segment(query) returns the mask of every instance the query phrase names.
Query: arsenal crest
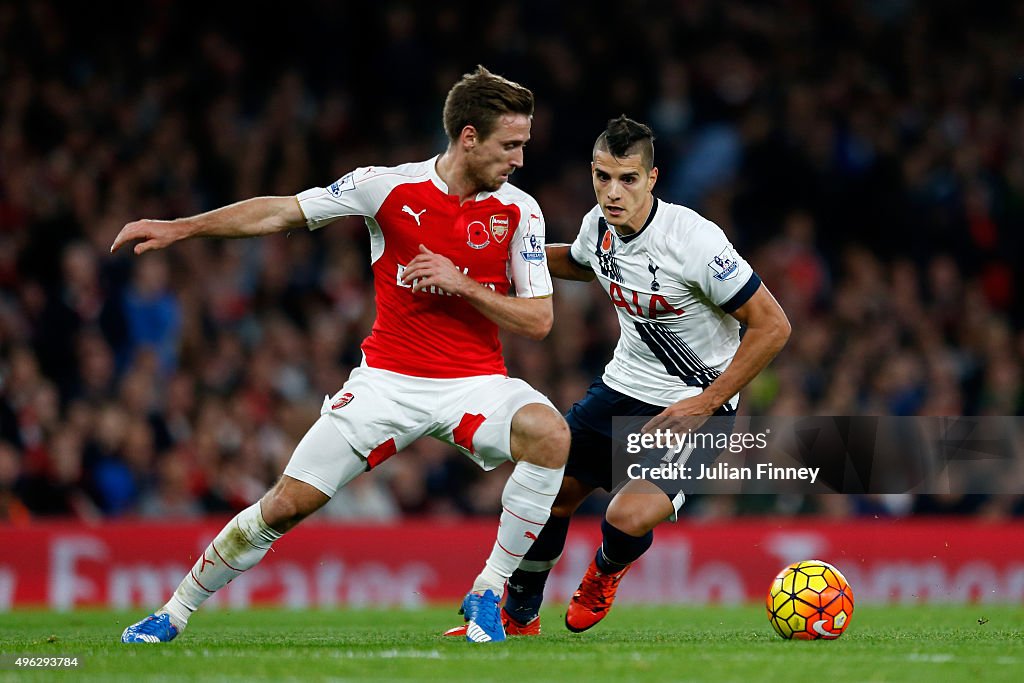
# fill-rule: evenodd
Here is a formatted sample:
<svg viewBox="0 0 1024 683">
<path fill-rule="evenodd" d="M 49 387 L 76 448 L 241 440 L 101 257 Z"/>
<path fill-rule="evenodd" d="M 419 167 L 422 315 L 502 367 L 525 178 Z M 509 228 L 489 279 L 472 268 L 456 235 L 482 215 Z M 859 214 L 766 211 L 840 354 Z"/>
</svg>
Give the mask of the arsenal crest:
<svg viewBox="0 0 1024 683">
<path fill-rule="evenodd" d="M 333 410 L 337 410 L 344 407 L 354 400 L 354 395 L 351 393 L 345 393 L 339 397 L 332 403 L 331 408 Z"/>
<path fill-rule="evenodd" d="M 490 218 L 490 231 L 495 240 L 499 243 L 502 243 L 509 231 L 509 216 L 505 214 L 498 215 L 492 215 Z"/>
</svg>

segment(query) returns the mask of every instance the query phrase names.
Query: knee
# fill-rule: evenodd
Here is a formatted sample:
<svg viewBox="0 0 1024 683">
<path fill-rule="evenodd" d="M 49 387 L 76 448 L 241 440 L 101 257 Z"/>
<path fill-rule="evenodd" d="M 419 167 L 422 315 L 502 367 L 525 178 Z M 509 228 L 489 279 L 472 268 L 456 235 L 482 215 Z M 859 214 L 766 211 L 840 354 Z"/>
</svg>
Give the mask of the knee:
<svg viewBox="0 0 1024 683">
<path fill-rule="evenodd" d="M 571 517 L 573 512 L 579 508 L 583 500 L 572 497 L 568 497 L 561 495 L 564 491 L 564 486 L 555 499 L 555 502 L 551 504 L 551 515 L 554 517 Z"/>
<path fill-rule="evenodd" d="M 329 499 L 326 495 L 301 482 L 294 482 L 300 486 L 293 485 L 286 477 L 282 477 L 261 499 L 261 512 L 266 524 L 276 531 L 283 533 L 289 530 L 318 509 Z M 302 486 L 314 490 L 310 492 L 303 491 Z"/>
<path fill-rule="evenodd" d="M 261 512 L 266 524 L 276 531 L 283 533 L 289 530 L 299 523 L 304 516 L 295 502 L 282 492 L 277 485 L 265 494 L 261 500 Z"/>
<path fill-rule="evenodd" d="M 565 476 L 562 481 L 561 487 L 551 509 L 551 515 L 557 517 L 571 517 L 581 504 L 594 489 L 571 476 Z"/>
<path fill-rule="evenodd" d="M 652 523 L 650 511 L 641 505 L 637 505 L 633 500 L 627 503 L 619 499 L 613 499 L 606 512 L 605 518 L 607 522 L 622 532 L 631 536 L 639 537 L 644 535 L 655 527 L 658 521 Z"/>
<path fill-rule="evenodd" d="M 552 506 L 550 515 L 554 517 L 571 517 L 579 506 L 580 502 L 576 501 L 556 502 Z"/>
<path fill-rule="evenodd" d="M 556 469 L 564 466 L 568 456 L 570 441 L 570 432 L 564 418 L 550 407 L 542 404 L 530 404 L 520 409 L 514 416 L 512 426 L 512 455 L 515 460 L 522 460 L 547 468 Z"/>
</svg>

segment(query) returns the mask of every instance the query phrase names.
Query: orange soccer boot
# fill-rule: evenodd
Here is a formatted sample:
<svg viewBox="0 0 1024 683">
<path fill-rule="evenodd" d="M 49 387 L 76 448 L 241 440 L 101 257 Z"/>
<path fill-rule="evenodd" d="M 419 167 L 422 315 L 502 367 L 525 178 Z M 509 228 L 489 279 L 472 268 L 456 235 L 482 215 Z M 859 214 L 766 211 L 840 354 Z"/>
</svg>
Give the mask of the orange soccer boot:
<svg viewBox="0 0 1024 683">
<path fill-rule="evenodd" d="M 579 587 L 572 597 L 565 616 L 565 625 L 571 632 L 581 632 L 591 628 L 604 618 L 612 605 L 620 582 L 631 566 L 627 565 L 617 573 L 605 574 L 597 568 L 596 559 L 591 561 Z"/>
</svg>

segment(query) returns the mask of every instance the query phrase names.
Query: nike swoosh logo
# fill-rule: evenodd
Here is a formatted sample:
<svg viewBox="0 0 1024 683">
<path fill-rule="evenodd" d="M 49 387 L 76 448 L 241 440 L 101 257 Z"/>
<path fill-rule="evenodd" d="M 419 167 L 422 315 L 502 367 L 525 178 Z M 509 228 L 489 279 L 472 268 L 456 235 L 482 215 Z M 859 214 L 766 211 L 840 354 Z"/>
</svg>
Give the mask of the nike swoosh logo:
<svg viewBox="0 0 1024 683">
<path fill-rule="evenodd" d="M 823 619 L 816 621 L 812 624 L 812 630 L 820 635 L 828 637 L 834 637 L 837 635 L 832 632 L 825 629 L 824 625 L 828 621 Z"/>
</svg>

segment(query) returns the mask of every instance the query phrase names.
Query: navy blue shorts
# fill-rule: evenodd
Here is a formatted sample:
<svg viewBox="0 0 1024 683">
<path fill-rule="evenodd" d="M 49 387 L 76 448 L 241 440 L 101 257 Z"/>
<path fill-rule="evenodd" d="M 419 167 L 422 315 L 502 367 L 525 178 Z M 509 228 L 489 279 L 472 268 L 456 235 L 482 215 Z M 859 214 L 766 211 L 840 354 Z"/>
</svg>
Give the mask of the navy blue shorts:
<svg viewBox="0 0 1024 683">
<path fill-rule="evenodd" d="M 613 418 L 653 416 L 665 410 L 664 406 L 653 405 L 625 395 L 609 387 L 599 377 L 591 385 L 583 399 L 575 403 L 565 416 L 571 432 L 571 444 L 565 474 L 593 487 L 611 491 L 626 481 L 625 469 L 617 473 L 614 461 L 616 446 L 613 430 Z M 689 462 L 711 464 L 720 454 L 721 450 L 697 450 L 690 455 Z M 654 481 L 671 499 L 686 488 L 677 480 Z M 733 420 L 715 421 L 715 430 L 732 432 Z M 724 406 L 713 414 L 719 417 L 735 416 L 735 411 Z M 645 421 L 637 420 L 639 426 Z"/>
</svg>

